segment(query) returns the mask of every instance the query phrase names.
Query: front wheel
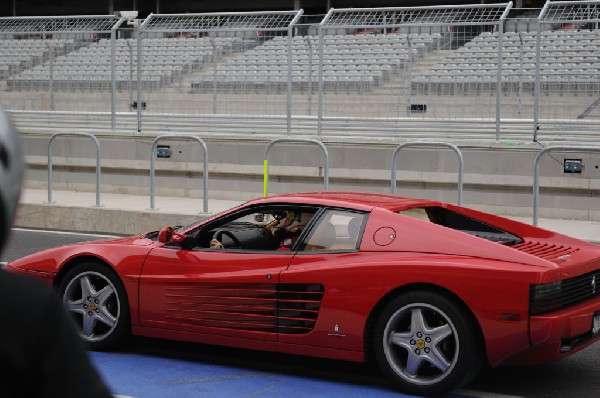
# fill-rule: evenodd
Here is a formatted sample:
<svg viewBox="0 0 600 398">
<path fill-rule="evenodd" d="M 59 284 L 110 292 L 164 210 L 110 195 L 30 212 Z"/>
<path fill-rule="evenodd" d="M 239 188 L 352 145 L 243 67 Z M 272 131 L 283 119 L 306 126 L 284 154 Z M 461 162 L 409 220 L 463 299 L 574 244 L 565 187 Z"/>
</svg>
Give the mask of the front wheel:
<svg viewBox="0 0 600 398">
<path fill-rule="evenodd" d="M 120 280 L 113 271 L 97 263 L 85 263 L 77 266 L 69 271 L 65 276 L 59 286 L 59 290 L 66 308 L 73 317 L 78 327 L 80 335 L 92 350 L 101 350 L 113 348 L 117 345 L 128 335 L 130 326 L 128 303 L 124 288 Z"/>
<path fill-rule="evenodd" d="M 475 326 L 464 310 L 447 298 L 435 293 L 422 291 L 406 293 L 392 300 L 381 313 L 375 325 L 374 346 L 377 362 L 382 371 L 403 391 L 417 395 L 434 395 L 450 391 L 466 383 L 478 373 L 483 361 L 482 344 Z"/>
</svg>

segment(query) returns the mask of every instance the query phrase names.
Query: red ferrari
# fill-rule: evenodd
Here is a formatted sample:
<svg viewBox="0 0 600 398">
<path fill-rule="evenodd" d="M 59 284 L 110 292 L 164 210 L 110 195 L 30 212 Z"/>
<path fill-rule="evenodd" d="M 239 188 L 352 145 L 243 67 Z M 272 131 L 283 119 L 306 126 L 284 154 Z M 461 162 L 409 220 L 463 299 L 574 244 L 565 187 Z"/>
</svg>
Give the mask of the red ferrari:
<svg viewBox="0 0 600 398">
<path fill-rule="evenodd" d="M 404 392 L 426 395 L 449 391 L 475 377 L 482 365 L 528 364 L 552 361 L 572 354 L 600 339 L 600 246 L 504 218 L 446 203 L 384 194 L 348 192 L 314 192 L 257 199 L 190 226 L 170 228 L 140 236 L 53 248 L 9 263 L 6 269 L 37 277 L 56 287 L 80 327 L 81 336 L 94 349 L 108 349 L 130 334 L 356 361 L 376 360 L 384 373 Z"/>
</svg>

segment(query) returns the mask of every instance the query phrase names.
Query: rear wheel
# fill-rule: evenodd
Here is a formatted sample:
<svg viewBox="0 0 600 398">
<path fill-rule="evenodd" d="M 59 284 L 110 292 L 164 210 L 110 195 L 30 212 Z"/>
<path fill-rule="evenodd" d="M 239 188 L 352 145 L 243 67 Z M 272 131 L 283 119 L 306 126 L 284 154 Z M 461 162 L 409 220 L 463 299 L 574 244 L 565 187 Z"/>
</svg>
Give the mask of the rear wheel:
<svg viewBox="0 0 600 398">
<path fill-rule="evenodd" d="M 129 333 L 130 328 L 129 307 L 124 288 L 118 276 L 111 270 L 97 263 L 85 263 L 77 266 L 67 273 L 59 286 L 59 291 L 68 310 L 75 320 L 82 338 L 88 344 L 91 349 L 98 350 L 113 348 L 121 342 Z"/>
<path fill-rule="evenodd" d="M 375 325 L 374 349 L 378 364 L 384 373 L 403 391 L 417 395 L 432 395 L 447 392 L 464 384 L 477 374 L 483 361 L 482 346 L 478 333 L 470 318 L 463 309 L 447 298 L 435 293 L 422 291 L 406 293 L 392 300 L 381 313 Z"/>
</svg>

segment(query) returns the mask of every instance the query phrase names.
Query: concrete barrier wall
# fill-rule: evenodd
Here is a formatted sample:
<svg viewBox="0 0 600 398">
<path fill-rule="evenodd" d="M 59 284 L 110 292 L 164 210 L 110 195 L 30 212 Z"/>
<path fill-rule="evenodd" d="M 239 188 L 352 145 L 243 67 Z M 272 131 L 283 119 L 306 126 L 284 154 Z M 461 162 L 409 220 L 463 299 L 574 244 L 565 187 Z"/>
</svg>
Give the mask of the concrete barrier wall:
<svg viewBox="0 0 600 398">
<path fill-rule="evenodd" d="M 501 143 L 468 145 L 454 142 L 463 151 L 465 171 L 463 204 L 505 215 L 531 215 L 533 174 L 533 160 L 541 148 L 538 144 L 510 144 Z M 600 155 L 583 153 L 579 154 L 552 154 L 541 161 L 540 215 L 547 217 L 600 220 Z M 269 140 L 230 138 L 206 138 L 209 156 L 209 198 L 243 200 L 262 196 L 264 151 Z M 349 142 L 324 140 L 330 155 L 330 189 L 390 192 L 390 163 L 393 150 L 400 142 Z M 458 161 L 452 150 L 408 148 L 401 151 L 397 164 L 397 194 L 430 198 L 455 203 Z M 101 192 L 149 195 L 150 149 L 154 136 L 137 136 L 117 137 L 108 135 L 99 137 L 102 148 L 102 169 Z M 269 194 L 323 189 L 322 153 L 318 147 L 293 144 L 279 144 L 271 152 Z M 160 145 L 171 145 L 172 158 L 156 160 L 156 195 L 202 197 L 202 152 L 194 141 L 163 140 Z M 53 145 L 53 189 L 95 191 L 95 149 L 91 142 L 76 138 L 58 138 Z M 26 187 L 47 189 L 47 146 L 49 135 L 27 133 L 24 137 L 27 168 Z M 585 166 L 582 174 L 564 174 L 562 163 L 563 159 L 582 159 Z"/>
</svg>

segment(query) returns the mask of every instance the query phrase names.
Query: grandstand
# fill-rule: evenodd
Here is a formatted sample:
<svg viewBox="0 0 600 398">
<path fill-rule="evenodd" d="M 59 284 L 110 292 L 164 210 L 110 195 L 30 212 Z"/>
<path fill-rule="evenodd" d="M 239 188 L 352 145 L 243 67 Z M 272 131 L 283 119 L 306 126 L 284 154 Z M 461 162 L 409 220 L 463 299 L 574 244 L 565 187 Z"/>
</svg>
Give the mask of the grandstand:
<svg viewBox="0 0 600 398">
<path fill-rule="evenodd" d="M 484 32 L 453 50 L 447 51 L 448 36 L 437 33 L 337 35 L 326 36 L 324 42 L 323 88 L 331 92 L 353 92 L 365 93 L 390 81 L 393 77 L 405 72 L 409 63 L 416 64 L 428 54 L 435 58 L 438 52 L 442 58 L 434 65 L 426 66 L 413 75 L 412 86 L 415 91 L 428 95 L 461 92 L 489 92 L 495 90 L 498 61 L 498 32 Z M 273 92 L 285 91 L 288 79 L 287 39 L 281 35 L 263 42 L 244 40 L 240 37 L 164 38 L 146 39 L 143 45 L 142 87 L 152 91 L 167 87 L 185 75 L 200 71 L 189 85 L 192 93 L 212 92 L 216 88 L 225 92 L 254 93 L 258 90 Z M 5 80 L 9 90 L 33 91 L 48 90 L 51 78 L 55 90 L 111 90 L 111 40 L 103 39 L 79 47 L 74 40 L 61 39 L 54 41 L 32 40 L 0 40 L 0 78 Z M 540 70 L 545 91 L 568 91 L 592 94 L 600 89 L 600 61 L 596 51 L 600 46 L 600 36 L 596 30 L 565 31 L 544 31 Z M 533 91 L 536 71 L 536 32 L 506 32 L 503 37 L 502 80 L 504 91 L 516 91 L 519 84 L 524 90 Z M 306 90 L 310 83 L 315 91 L 319 82 L 319 59 L 318 36 L 295 36 L 292 42 L 292 80 L 295 88 Z M 117 39 L 116 46 L 117 89 L 123 90 L 137 85 L 137 39 Z M 53 59 L 48 56 L 51 48 L 55 55 Z"/>
<path fill-rule="evenodd" d="M 542 54 L 540 68 L 542 79 L 543 91 L 566 91 L 593 94 L 598 92 L 600 83 L 600 60 L 596 51 L 600 46 L 600 36 L 597 30 L 586 30 L 570 31 L 557 30 L 542 32 Z M 451 52 L 438 63 L 414 79 L 415 88 L 428 94 L 451 91 L 472 92 L 494 90 L 496 82 L 495 75 L 498 69 L 498 32 L 484 32 L 456 50 Z M 533 32 L 506 32 L 503 37 L 502 80 L 504 91 L 516 91 L 519 83 L 524 90 L 533 91 L 536 72 L 536 44 L 537 34 Z"/>
<path fill-rule="evenodd" d="M 57 53 L 62 53 L 67 52 L 73 49 L 74 44 L 74 40 L 63 39 L 50 42 L 32 39 L 25 39 L 23 40 L 0 40 L 0 79 L 7 79 L 22 72 L 33 68 L 47 60 L 51 49 Z"/>
<path fill-rule="evenodd" d="M 500 36 L 499 24 L 508 5 L 493 5 L 397 9 L 341 10 L 325 17 L 321 37 L 316 23 L 296 29 L 288 24 L 302 12 L 176 15 L 148 17 L 150 31 L 133 29 L 114 16 L 96 27 L 89 21 L 69 21 L 64 26 L 85 26 L 85 30 L 64 31 L 50 19 L 37 18 L 28 33 L 2 35 L 0 49 L 5 55 L 0 66 L 0 89 L 4 88 L 3 103 L 16 110 L 40 110 L 126 112 L 134 109 L 133 89 L 150 112 L 260 116 L 265 115 L 313 115 L 318 108 L 328 117 L 399 118 L 489 121 L 495 118 L 532 118 L 542 102 L 552 118 L 592 120 L 598 112 L 593 100 L 584 104 L 576 98 L 585 95 L 596 98 L 600 90 L 597 48 L 600 40 L 594 24 L 542 24 L 539 66 L 537 62 L 537 31 L 530 31 L 537 23 L 533 15 L 503 22 L 511 28 Z M 29 32 L 40 26 L 57 26 L 60 34 Z M 138 42 L 142 45 L 141 71 L 138 76 Z M 541 84 L 539 96 L 534 93 L 537 73 Z M 107 38 L 108 32 L 119 33 L 112 39 Z M 381 20 L 391 22 L 381 29 Z M 6 24 L 10 30 L 16 22 L 11 21 Z"/>
<path fill-rule="evenodd" d="M 324 38 L 324 50 L 323 86 L 326 91 L 353 91 L 362 93 L 384 84 L 394 75 L 401 73 L 406 67 L 407 63 L 414 62 L 426 52 L 432 51 L 437 48 L 442 37 L 442 34 L 415 34 L 363 35 L 330 35 Z M 218 66 L 215 73 L 209 70 L 203 73 L 199 79 L 191 83 L 193 92 L 213 90 L 214 86 L 237 92 L 245 92 L 248 88 L 275 91 L 284 91 L 288 80 L 288 69 L 287 38 L 278 36 Z M 292 42 L 292 78 L 294 86 L 301 89 L 308 89 L 310 83 L 315 90 L 319 82 L 319 61 L 318 36 L 295 36 Z"/>
<path fill-rule="evenodd" d="M 47 52 L 39 56 L 40 61 L 32 67 L 10 75 L 7 79 L 7 88 L 14 90 L 33 90 L 48 89 L 51 78 L 55 89 L 69 90 L 111 90 L 111 44 L 109 39 L 102 39 L 51 60 L 48 57 Z M 197 69 L 225 55 L 232 53 L 242 39 L 230 38 L 217 38 L 213 40 L 206 38 L 147 39 L 144 44 L 142 81 L 142 87 L 149 90 L 157 90 L 170 84 L 176 79 Z M 132 71 L 137 71 L 137 39 L 117 39 L 116 44 L 116 56 L 115 61 L 117 88 L 121 90 L 137 86 L 137 76 Z M 14 42 L 20 44 L 20 39 Z"/>
<path fill-rule="evenodd" d="M 28 187 L 46 187 L 47 135 L 56 132 L 92 132 L 101 138 L 103 149 L 103 191 L 140 194 L 147 192 L 148 145 L 159 133 L 195 134 L 208 141 L 212 197 L 244 200 L 261 194 L 264 147 L 269 140 L 280 137 L 317 138 L 327 145 L 332 157 L 331 183 L 337 189 L 389 190 L 389 153 L 399 142 L 425 140 L 455 142 L 466 151 L 465 203 L 528 214 L 531 194 L 531 164 L 540 144 L 561 142 L 597 145 L 600 116 L 600 67 L 597 54 L 600 19 L 591 11 L 581 17 L 577 6 L 537 20 L 539 11 L 527 19 L 505 20 L 507 4 L 473 6 L 334 10 L 321 20 L 294 26 L 302 11 L 286 12 L 155 15 L 132 26 L 114 14 L 107 17 L 106 25 L 88 21 L 84 30 L 81 21 L 38 20 L 23 32 L 0 34 L 0 48 L 6 48 L 0 81 L 0 103 L 10 110 L 25 135 L 28 152 Z M 566 177 L 561 164 L 551 159 L 544 167 L 552 171 L 551 179 L 541 182 L 546 198 L 542 206 L 555 215 L 573 203 L 579 218 L 598 218 L 598 163 L 591 156 L 572 155 L 587 165 L 582 174 Z M 453 201 L 455 197 L 455 157 L 435 151 L 408 150 L 399 161 L 401 193 Z M 273 193 L 322 188 L 323 169 L 310 149 L 274 151 L 272 161 L 283 169 L 273 168 Z M 187 143 L 171 144 L 171 159 L 159 159 L 157 194 L 200 197 L 196 147 Z M 56 188 L 90 190 L 88 177 L 93 171 L 93 156 L 78 145 L 58 143 L 56 150 Z M 138 42 L 142 56 L 138 78 Z M 36 50 L 19 59 L 28 46 Z"/>
</svg>

